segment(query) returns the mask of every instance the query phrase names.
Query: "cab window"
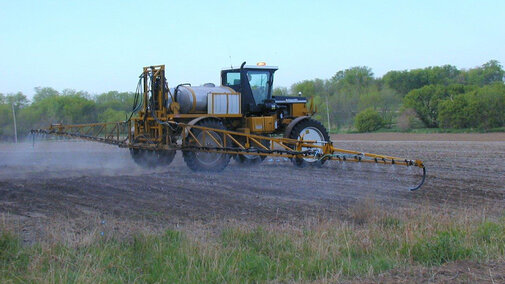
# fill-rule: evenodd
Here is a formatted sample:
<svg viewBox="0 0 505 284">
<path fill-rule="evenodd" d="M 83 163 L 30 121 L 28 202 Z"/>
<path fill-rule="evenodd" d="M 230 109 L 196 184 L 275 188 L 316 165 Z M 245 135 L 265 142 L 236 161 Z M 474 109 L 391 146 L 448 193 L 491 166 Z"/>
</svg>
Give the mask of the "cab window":
<svg viewBox="0 0 505 284">
<path fill-rule="evenodd" d="M 258 71 L 252 70 L 247 72 L 247 78 L 256 104 L 261 104 L 267 99 L 268 95 L 270 78 L 270 72 L 266 71 Z"/>
<path fill-rule="evenodd" d="M 240 84 L 240 72 L 229 72 L 227 73 L 226 74 L 226 85 L 229 86 L 239 86 Z"/>
</svg>

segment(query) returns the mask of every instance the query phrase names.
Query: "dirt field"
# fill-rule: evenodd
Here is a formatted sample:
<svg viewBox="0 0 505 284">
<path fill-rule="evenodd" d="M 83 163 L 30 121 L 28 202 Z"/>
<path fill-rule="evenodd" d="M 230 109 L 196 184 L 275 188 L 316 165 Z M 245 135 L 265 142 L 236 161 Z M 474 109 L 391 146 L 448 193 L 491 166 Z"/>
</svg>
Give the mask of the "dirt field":
<svg viewBox="0 0 505 284">
<path fill-rule="evenodd" d="M 373 141 L 484 141 L 490 142 L 497 141 L 505 142 L 505 133 L 488 133 L 484 134 L 478 133 L 456 133 L 452 134 L 448 133 L 419 134 L 413 133 L 375 133 L 371 134 L 365 133 L 363 134 L 344 134 L 332 135 L 333 140 L 349 140 L 354 141 L 358 140 Z"/>
<path fill-rule="evenodd" d="M 152 170 L 141 169 L 130 158 L 128 151 L 111 146 L 86 142 L 53 141 L 36 143 L 34 149 L 31 144 L 0 144 L 0 213 L 4 218 L 17 223 L 26 242 L 42 240 L 56 222 L 62 224 L 67 232 L 78 232 L 109 218 L 114 218 L 160 228 L 177 227 L 190 223 L 228 222 L 234 220 L 259 223 L 284 222 L 294 223 L 307 217 L 326 218 L 339 218 L 346 209 L 356 201 L 370 199 L 390 208 L 407 208 L 420 205 L 436 210 L 479 208 L 502 214 L 504 208 L 505 186 L 504 168 L 505 144 L 500 135 L 481 135 L 478 141 L 364 141 L 364 136 L 356 136 L 356 140 L 335 140 L 335 144 L 343 148 L 424 160 L 428 171 L 426 183 L 421 190 L 411 193 L 407 189 L 420 181 L 420 169 L 377 165 L 329 162 L 322 168 L 300 169 L 294 167 L 289 160 L 267 159 L 260 167 L 244 168 L 232 161 L 226 170 L 219 174 L 195 173 L 187 168 L 180 153 L 169 167 Z M 465 140 L 465 136 L 444 134 L 446 140 L 456 139 Z M 402 135 L 395 134 L 389 138 L 404 140 Z M 384 138 L 382 133 L 377 138 Z"/>
</svg>

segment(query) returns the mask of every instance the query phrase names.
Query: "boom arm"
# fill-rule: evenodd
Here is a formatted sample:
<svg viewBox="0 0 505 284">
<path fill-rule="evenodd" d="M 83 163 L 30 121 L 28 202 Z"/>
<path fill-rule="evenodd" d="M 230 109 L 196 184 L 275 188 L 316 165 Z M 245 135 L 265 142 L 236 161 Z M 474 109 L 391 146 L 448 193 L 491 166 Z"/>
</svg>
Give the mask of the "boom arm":
<svg viewBox="0 0 505 284">
<path fill-rule="evenodd" d="M 132 136 L 130 122 L 103 123 L 72 125 L 53 124 L 47 129 L 32 130 L 32 134 L 49 134 L 81 139 L 116 145 L 125 148 L 166 151 L 171 150 L 176 150 L 210 152 L 216 152 L 234 155 L 239 154 L 283 157 L 291 159 L 296 158 L 308 158 L 322 160 L 335 160 L 343 162 L 369 163 L 408 166 L 413 166 L 422 169 L 422 179 L 418 185 L 409 190 L 413 191 L 419 189 L 424 183 L 426 176 L 426 169 L 422 161 L 390 156 L 348 150 L 334 147 L 333 142 L 290 139 L 264 136 L 187 124 L 173 121 L 169 121 L 162 127 L 182 127 L 182 139 L 180 144 L 170 145 L 159 143 L 134 143 L 130 140 Z M 214 147 L 207 147 L 206 139 L 212 140 L 218 146 Z M 222 142 L 215 138 L 216 132 L 223 137 Z M 194 130 L 201 131 L 203 135 L 195 135 Z"/>
</svg>

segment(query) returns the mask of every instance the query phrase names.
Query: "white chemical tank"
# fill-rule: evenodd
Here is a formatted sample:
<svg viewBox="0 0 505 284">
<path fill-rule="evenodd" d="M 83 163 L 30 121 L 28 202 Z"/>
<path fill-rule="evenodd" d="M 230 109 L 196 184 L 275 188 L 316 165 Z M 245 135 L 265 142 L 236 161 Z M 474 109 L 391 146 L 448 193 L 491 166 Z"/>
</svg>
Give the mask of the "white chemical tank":
<svg viewBox="0 0 505 284">
<path fill-rule="evenodd" d="M 177 93 L 174 87 L 169 90 L 174 97 L 175 101 L 179 103 L 180 107 L 180 114 L 195 113 L 208 113 L 208 96 L 212 94 L 237 94 L 234 90 L 228 87 L 218 86 L 216 87 L 213 83 L 208 83 L 201 86 L 195 86 L 181 85 L 177 87 Z M 167 106 L 169 109 L 172 99 L 169 94 L 168 99 Z"/>
</svg>

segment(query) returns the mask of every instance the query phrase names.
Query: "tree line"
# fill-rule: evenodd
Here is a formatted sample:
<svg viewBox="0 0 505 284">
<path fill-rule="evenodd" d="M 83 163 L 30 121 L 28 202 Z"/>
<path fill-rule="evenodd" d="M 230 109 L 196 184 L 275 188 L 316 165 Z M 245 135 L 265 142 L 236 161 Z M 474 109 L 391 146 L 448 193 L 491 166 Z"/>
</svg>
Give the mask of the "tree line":
<svg viewBox="0 0 505 284">
<path fill-rule="evenodd" d="M 66 89 L 60 92 L 50 87 L 37 87 L 31 103 L 22 92 L 4 95 L 0 93 L 0 139 L 5 140 L 10 140 L 14 136 L 13 119 L 12 111 L 16 113 L 18 133 L 20 136 L 27 135 L 31 129 L 48 127 L 52 123 L 76 124 L 81 123 L 124 121 L 131 110 L 133 104 L 134 96 L 134 92 L 122 92 L 112 91 L 93 96 L 84 91 L 77 91 L 70 89 Z"/>
<path fill-rule="evenodd" d="M 505 91 L 504 78 L 505 72 L 498 61 L 492 60 L 482 65 L 467 70 L 448 65 L 401 71 L 391 71 L 376 79 L 370 67 L 360 66 L 339 71 L 329 79 L 306 80 L 292 85 L 290 89 L 284 88 L 274 89 L 277 95 L 291 93 L 296 94 L 313 95 L 319 110 L 317 118 L 333 129 L 354 127 L 363 131 L 371 131 L 383 127 L 387 128 L 398 127 L 404 130 L 414 127 L 441 128 L 468 128 L 487 129 L 505 126 Z"/>
<path fill-rule="evenodd" d="M 505 91 L 504 78 L 505 72 L 499 62 L 492 60 L 480 66 L 466 70 L 448 65 L 401 71 L 391 71 L 380 77 L 374 77 L 372 69 L 366 66 L 358 66 L 336 72 L 331 78 L 307 80 L 293 84 L 290 88 L 274 88 L 274 95 L 295 95 L 300 94 L 313 97 L 318 109 L 316 119 L 322 121 L 333 130 L 353 127 L 360 131 L 372 131 L 382 127 L 388 128 L 397 127 L 406 130 L 413 127 L 444 128 L 470 128 L 487 129 L 505 126 Z M 112 91 L 96 95 L 70 89 L 59 91 L 49 87 L 37 87 L 31 102 L 20 92 L 13 94 L 0 94 L 0 140 L 12 139 L 14 133 L 12 112 L 16 113 L 19 136 L 28 134 L 31 129 L 45 127 L 52 123 L 61 123 L 72 124 L 79 123 L 124 121 L 131 110 L 135 93 Z"/>
</svg>

